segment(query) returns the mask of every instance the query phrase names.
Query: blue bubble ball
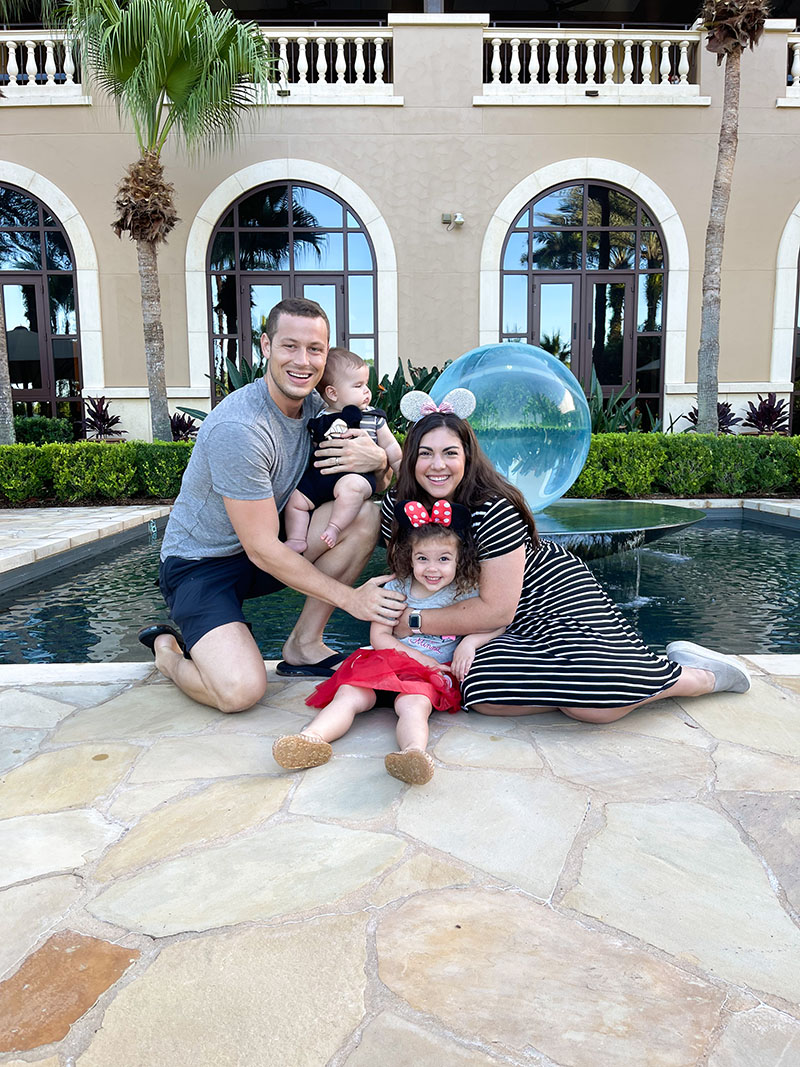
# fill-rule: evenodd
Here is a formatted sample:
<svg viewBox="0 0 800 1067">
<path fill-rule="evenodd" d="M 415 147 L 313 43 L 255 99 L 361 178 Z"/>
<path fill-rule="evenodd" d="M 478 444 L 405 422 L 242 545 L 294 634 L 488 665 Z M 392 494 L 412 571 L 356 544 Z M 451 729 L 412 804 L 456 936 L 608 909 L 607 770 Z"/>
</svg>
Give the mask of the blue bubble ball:
<svg viewBox="0 0 800 1067">
<path fill-rule="evenodd" d="M 522 492 L 533 512 L 538 512 L 563 496 L 581 472 L 589 450 L 591 435 L 591 418 L 583 389 L 569 369 L 555 357 L 538 347 L 518 342 L 488 344 L 471 350 L 458 358 L 443 371 L 431 391 L 432 398 L 439 404 L 451 389 L 462 387 L 472 390 L 478 405 L 469 420 L 483 449 L 498 471 Z"/>
</svg>

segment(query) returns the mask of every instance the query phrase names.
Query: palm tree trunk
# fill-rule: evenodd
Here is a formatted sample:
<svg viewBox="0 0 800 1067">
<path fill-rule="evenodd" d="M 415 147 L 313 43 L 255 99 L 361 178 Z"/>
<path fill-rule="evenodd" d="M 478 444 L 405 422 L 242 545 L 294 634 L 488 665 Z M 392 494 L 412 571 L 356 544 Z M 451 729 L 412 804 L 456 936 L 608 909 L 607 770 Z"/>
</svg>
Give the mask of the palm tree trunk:
<svg viewBox="0 0 800 1067">
<path fill-rule="evenodd" d="M 157 257 L 157 247 L 155 242 L 140 239 L 136 241 L 140 281 L 145 355 L 150 406 L 152 434 L 154 440 L 172 441 L 172 437 L 166 391 L 165 370 L 165 351 Z"/>
<path fill-rule="evenodd" d="M 703 280 L 700 343 L 698 353 L 698 432 L 718 433 L 718 418 L 717 413 L 718 391 L 719 337 L 721 297 L 721 270 L 726 217 L 729 203 L 738 141 L 738 128 L 741 48 L 737 48 L 727 54 L 725 60 L 724 95 L 716 170 L 714 179 L 706 238 Z"/>
<path fill-rule="evenodd" d="M 13 409 L 8 357 L 8 351 L 2 287 L 0 287 L 0 445 L 14 444 L 16 440 L 13 419 Z"/>
</svg>

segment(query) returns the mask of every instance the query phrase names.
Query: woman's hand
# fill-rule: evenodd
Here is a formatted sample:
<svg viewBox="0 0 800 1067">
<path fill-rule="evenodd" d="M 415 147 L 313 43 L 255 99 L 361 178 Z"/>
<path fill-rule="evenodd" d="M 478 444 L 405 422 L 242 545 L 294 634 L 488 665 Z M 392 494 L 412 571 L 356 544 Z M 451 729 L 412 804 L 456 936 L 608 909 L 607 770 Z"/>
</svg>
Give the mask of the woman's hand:
<svg viewBox="0 0 800 1067">
<path fill-rule="evenodd" d="M 318 446 L 314 454 L 315 458 L 314 465 L 324 474 L 333 474 L 343 471 L 354 473 L 383 472 L 388 465 L 386 454 L 372 439 L 366 431 L 361 429 L 351 429 L 336 437 L 323 440 Z"/>
</svg>

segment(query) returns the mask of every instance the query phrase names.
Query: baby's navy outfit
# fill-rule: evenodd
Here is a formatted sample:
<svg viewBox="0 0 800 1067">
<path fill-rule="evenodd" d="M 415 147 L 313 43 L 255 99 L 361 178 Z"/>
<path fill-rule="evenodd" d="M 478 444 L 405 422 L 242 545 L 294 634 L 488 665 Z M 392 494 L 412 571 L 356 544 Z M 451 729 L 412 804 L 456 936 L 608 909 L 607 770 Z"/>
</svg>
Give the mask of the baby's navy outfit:
<svg viewBox="0 0 800 1067">
<path fill-rule="evenodd" d="M 347 429 L 365 429 L 373 441 L 377 442 L 377 431 L 386 421 L 385 412 L 380 409 L 370 407 L 363 410 L 354 405 L 348 405 L 340 411 L 326 410 L 308 421 L 307 426 L 312 438 L 314 450 L 325 439 L 337 436 Z M 315 507 L 334 499 L 334 487 L 338 479 L 351 472 L 339 471 L 333 474 L 324 474 L 314 466 L 313 451 L 309 463 L 296 489 L 305 496 Z M 377 490 L 375 473 L 359 473 L 368 483 L 373 493 Z"/>
</svg>

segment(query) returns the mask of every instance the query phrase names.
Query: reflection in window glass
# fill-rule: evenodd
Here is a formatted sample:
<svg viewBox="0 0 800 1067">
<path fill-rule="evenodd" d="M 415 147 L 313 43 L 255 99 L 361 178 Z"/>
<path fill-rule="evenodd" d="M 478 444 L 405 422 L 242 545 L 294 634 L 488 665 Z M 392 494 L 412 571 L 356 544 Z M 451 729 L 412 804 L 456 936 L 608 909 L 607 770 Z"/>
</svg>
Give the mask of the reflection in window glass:
<svg viewBox="0 0 800 1067">
<path fill-rule="evenodd" d="M 304 227 L 326 227 L 341 228 L 343 224 L 343 209 L 340 203 L 322 192 L 302 186 L 293 186 L 293 221 L 295 226 Z"/>
<path fill-rule="evenodd" d="M 592 285 L 592 305 L 593 313 L 591 325 L 592 349 L 592 360 L 600 384 L 617 386 L 629 384 L 622 382 L 622 374 L 626 285 L 622 282 L 597 282 Z"/>
<path fill-rule="evenodd" d="M 233 268 L 234 264 L 234 237 L 232 233 L 227 233 L 219 232 L 215 239 L 212 248 L 210 262 L 210 270 L 215 271 L 228 270 Z"/>
<path fill-rule="evenodd" d="M 0 187 L 0 227 L 39 227 L 39 213 L 37 204 L 32 198 L 17 190 L 5 187 Z M 55 223 L 44 223 L 49 226 Z"/>
<path fill-rule="evenodd" d="M 286 227 L 288 223 L 288 186 L 280 185 L 263 189 L 248 197 L 239 204 L 238 212 L 239 216 L 239 225 L 245 227 Z"/>
<path fill-rule="evenodd" d="M 220 224 L 221 227 L 232 228 L 234 223 L 233 209 L 225 215 Z"/>
<path fill-rule="evenodd" d="M 303 287 L 303 296 L 308 299 L 316 301 L 325 311 L 329 321 L 331 344 L 337 343 L 340 336 L 337 312 L 336 285 L 332 284 L 324 284 L 305 283 Z"/>
<path fill-rule="evenodd" d="M 661 337 L 638 338 L 636 368 L 636 391 L 640 393 L 656 393 L 660 392 L 661 370 Z"/>
<path fill-rule="evenodd" d="M 616 227 L 636 225 L 636 203 L 619 191 L 602 186 L 589 184 L 587 209 L 589 226 L 611 226 Z"/>
<path fill-rule="evenodd" d="M 586 244 L 587 248 L 586 261 L 586 269 L 613 270 L 632 270 L 635 266 L 635 234 L 627 232 L 613 231 L 590 232 L 586 236 Z"/>
<path fill-rule="evenodd" d="M 235 275 L 213 275 L 211 280 L 213 332 L 223 334 L 236 334 L 238 329 L 238 308 Z"/>
<path fill-rule="evenodd" d="M 506 275 L 503 280 L 503 298 L 502 333 L 526 333 L 528 318 L 528 275 Z"/>
<path fill-rule="evenodd" d="M 374 326 L 373 276 L 355 275 L 348 278 L 349 304 L 349 332 L 356 334 L 373 333 Z"/>
<path fill-rule="evenodd" d="M 237 365 L 237 341 L 233 339 L 220 340 L 216 339 L 213 343 L 213 371 L 215 394 L 218 398 L 226 395 L 230 388 L 230 382 L 226 360 L 230 360 L 232 364 Z"/>
<path fill-rule="evenodd" d="M 536 202 L 533 209 L 533 226 L 578 226 L 582 224 L 583 216 L 583 187 L 579 185 L 558 190 L 546 195 Z"/>
<path fill-rule="evenodd" d="M 347 228 L 360 228 L 360 224 L 354 217 L 351 213 L 347 212 Z"/>
<path fill-rule="evenodd" d="M 51 333 L 60 335 L 77 333 L 77 326 L 75 310 L 74 278 L 70 275 L 50 275 L 48 284 L 50 308 L 50 327 Z"/>
<path fill-rule="evenodd" d="M 240 268 L 245 271 L 266 271 L 287 270 L 289 266 L 289 247 L 288 234 L 284 232 L 262 232 L 258 233 L 241 233 L 239 238 L 240 250 Z M 215 269 L 224 270 L 232 270 L 236 264 L 231 254 L 231 259 L 223 262 Z M 220 238 L 227 237 L 233 242 L 233 234 L 220 233 L 215 241 L 215 247 Z"/>
<path fill-rule="evenodd" d="M 367 363 L 371 365 L 374 364 L 375 354 L 375 343 L 373 338 L 351 338 L 349 345 L 349 349 L 362 358 Z M 380 392 L 372 400 L 373 406 L 380 407 Z"/>
<path fill-rule="evenodd" d="M 299 271 L 306 271 L 311 270 L 324 271 L 335 270 L 340 271 L 344 270 L 343 247 L 343 233 L 327 233 L 305 234 L 296 233 L 293 247 L 294 257 L 294 270 Z"/>
<path fill-rule="evenodd" d="M 35 287 L 31 285 L 13 285 L 5 284 L 3 288 L 4 306 L 6 323 L 9 370 L 12 389 L 42 389 L 42 374 L 39 329 Z"/>
<path fill-rule="evenodd" d="M 561 283 L 548 283 L 542 282 L 539 291 L 540 310 L 539 321 L 539 345 L 570 367 L 571 361 L 573 310 L 573 294 L 574 288 L 571 282 Z"/>
<path fill-rule="evenodd" d="M 638 305 L 638 332 L 656 332 L 661 330 L 663 286 L 663 274 L 654 274 L 640 275 L 639 280 Z"/>
<path fill-rule="evenodd" d="M 652 231 L 646 231 L 641 234 L 640 267 L 643 269 L 650 269 L 664 267 L 664 260 L 661 242 L 657 233 Z"/>
<path fill-rule="evenodd" d="M 529 225 L 529 211 L 525 211 L 515 225 L 516 228 L 527 228 Z"/>
<path fill-rule="evenodd" d="M 77 342 L 66 338 L 54 338 L 52 343 L 55 387 L 55 394 L 57 398 L 61 398 L 80 395 L 79 366 Z"/>
<path fill-rule="evenodd" d="M 19 327 L 37 332 L 38 328 L 35 287 L 33 285 L 6 284 L 2 285 L 6 329 L 10 331 Z"/>
<path fill-rule="evenodd" d="M 533 235 L 534 244 L 532 256 L 532 267 L 537 270 L 575 270 L 581 267 L 581 254 L 582 236 L 581 232 L 559 231 L 536 231 Z"/>
<path fill-rule="evenodd" d="M 0 231 L 0 270 L 42 270 L 40 232 L 17 231 L 19 232 Z"/>
<path fill-rule="evenodd" d="M 507 270 L 518 270 L 528 265 L 529 247 L 529 239 L 527 233 L 512 233 L 508 238 L 503 263 L 503 268 Z"/>
<path fill-rule="evenodd" d="M 373 264 L 372 254 L 366 236 L 362 233 L 356 234 L 349 234 L 347 239 L 348 247 L 348 268 L 351 270 L 373 270 Z"/>
<path fill-rule="evenodd" d="M 61 233 L 45 231 L 45 245 L 47 266 L 49 270 L 71 271 L 73 266 L 65 237 Z"/>
<path fill-rule="evenodd" d="M 245 358 L 249 358 L 252 365 L 260 362 L 262 358 L 261 343 L 261 337 L 265 330 L 270 310 L 283 298 L 283 287 L 279 284 L 253 284 L 249 286 L 251 334 L 249 355 L 245 352 Z"/>
</svg>

